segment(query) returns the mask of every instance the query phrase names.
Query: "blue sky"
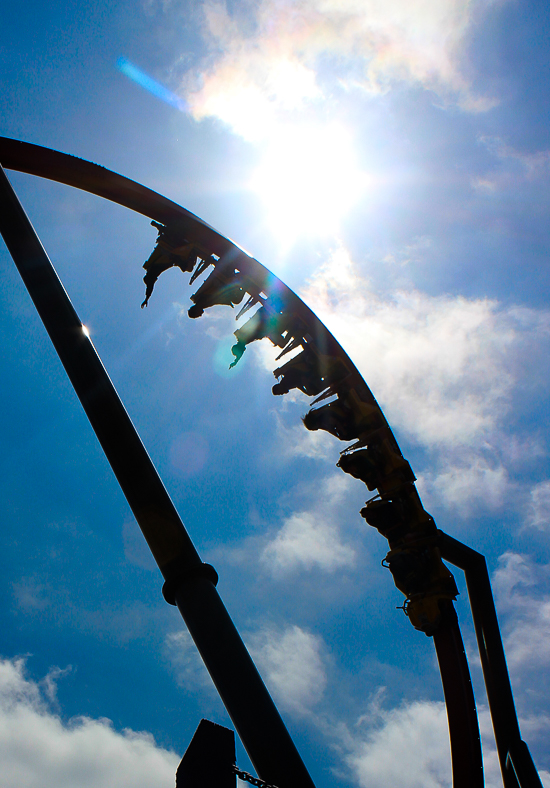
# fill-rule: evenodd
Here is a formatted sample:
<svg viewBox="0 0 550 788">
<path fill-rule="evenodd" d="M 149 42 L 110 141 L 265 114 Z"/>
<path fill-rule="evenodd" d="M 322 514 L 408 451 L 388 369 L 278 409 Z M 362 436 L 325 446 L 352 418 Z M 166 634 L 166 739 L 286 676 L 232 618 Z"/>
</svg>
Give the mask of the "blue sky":
<svg viewBox="0 0 550 788">
<path fill-rule="evenodd" d="M 3 9 L 1 134 L 83 156 L 151 187 L 186 207 L 248 250 L 311 305 L 354 360 L 380 403 L 416 475 L 425 506 L 441 528 L 488 556 L 521 726 L 545 785 L 550 787 L 550 760 L 545 745 L 550 729 L 550 479 L 547 374 L 550 345 L 549 269 L 548 6 L 544 2 L 321 0 L 211 3 L 146 0 L 140 3 L 91 4 L 23 2 Z M 432 643 L 394 609 L 403 599 L 380 564 L 387 543 L 359 517 L 365 487 L 336 470 L 338 440 L 302 429 L 307 399 L 271 396 L 273 349 L 258 342 L 228 375 L 234 318 L 222 307 L 193 322 L 186 315 L 192 290 L 178 270 L 164 273 L 145 311 L 141 268 L 157 237 L 144 217 L 65 187 L 15 173 L 9 175 L 200 552 L 220 573 L 219 589 L 279 706 L 317 785 L 365 788 L 450 786 L 450 766 L 444 708 Z M 178 761 L 202 716 L 227 725 L 227 718 L 178 616 L 160 597 L 161 578 L 4 246 L 0 250 L 3 407 L 0 412 L 0 495 L 3 502 L 0 599 L 0 746 L 4 786 L 170 786 Z M 461 592 L 457 605 L 478 697 L 488 787 L 501 786 L 463 580 L 455 573 Z M 181 110 L 135 83 L 116 66 L 123 57 L 181 100 Z M 241 746 L 238 763 L 249 766 Z"/>
</svg>

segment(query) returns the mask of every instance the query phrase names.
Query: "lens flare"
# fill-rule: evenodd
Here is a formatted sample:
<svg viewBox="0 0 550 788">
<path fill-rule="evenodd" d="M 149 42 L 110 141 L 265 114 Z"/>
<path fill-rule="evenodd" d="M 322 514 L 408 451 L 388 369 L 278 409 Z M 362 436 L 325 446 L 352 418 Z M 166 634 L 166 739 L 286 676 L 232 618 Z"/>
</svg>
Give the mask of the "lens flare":
<svg viewBox="0 0 550 788">
<path fill-rule="evenodd" d="M 124 57 L 119 57 L 117 61 L 117 67 L 124 75 L 131 79 L 153 95 L 181 111 L 188 112 L 188 106 L 185 101 L 160 83 L 155 80 Z"/>
</svg>

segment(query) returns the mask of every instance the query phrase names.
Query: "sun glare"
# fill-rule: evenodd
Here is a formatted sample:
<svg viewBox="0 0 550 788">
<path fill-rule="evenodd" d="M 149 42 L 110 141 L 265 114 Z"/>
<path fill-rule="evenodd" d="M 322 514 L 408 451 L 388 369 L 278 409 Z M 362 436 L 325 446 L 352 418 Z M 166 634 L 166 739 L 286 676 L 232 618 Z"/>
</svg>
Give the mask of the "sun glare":
<svg viewBox="0 0 550 788">
<path fill-rule="evenodd" d="M 303 235 L 325 235 L 337 232 L 342 219 L 357 200 L 364 187 L 365 175 L 359 171 L 351 138 L 340 126 L 333 125 L 324 127 L 281 127 L 267 145 L 263 160 L 253 176 L 250 186 L 259 196 L 263 203 L 267 214 L 267 223 L 272 231 L 284 240 L 290 242 Z"/>
</svg>

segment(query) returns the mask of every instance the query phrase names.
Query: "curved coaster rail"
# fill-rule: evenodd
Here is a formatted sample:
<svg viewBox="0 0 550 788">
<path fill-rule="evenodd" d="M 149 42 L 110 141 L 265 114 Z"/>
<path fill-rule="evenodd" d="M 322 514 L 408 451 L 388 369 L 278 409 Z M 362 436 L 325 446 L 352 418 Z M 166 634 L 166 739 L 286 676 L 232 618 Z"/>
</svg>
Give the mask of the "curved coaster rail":
<svg viewBox="0 0 550 788">
<path fill-rule="evenodd" d="M 267 337 L 289 359 L 276 369 L 273 393 L 280 396 L 296 388 L 315 399 L 303 422 L 308 430 L 324 430 L 350 444 L 341 453 L 338 466 L 376 491 L 360 512 L 364 519 L 388 539 L 390 549 L 384 562 L 406 599 L 404 609 L 414 627 L 434 638 L 448 713 L 455 788 L 484 786 L 480 739 L 470 675 L 453 601 L 459 591 L 442 557 L 465 569 L 502 771 L 506 788 L 539 788 L 541 784 L 527 748 L 521 739 L 488 577 L 484 578 L 479 554 L 438 531 L 432 517 L 424 510 L 414 484 L 416 479 L 370 389 L 338 343 L 312 311 L 295 294 L 261 264 L 189 211 L 143 186 L 92 163 L 31 144 L 0 137 L 0 162 L 4 167 L 48 178 L 99 195 L 151 218 L 159 233 L 157 244 L 145 266 L 146 306 L 158 277 L 173 265 L 191 274 L 191 282 L 208 273 L 193 296 L 189 316 L 196 319 L 213 304 L 243 305 L 238 315 L 257 309 L 235 333 L 234 367 L 250 342 Z M 165 579 L 163 593 L 167 601 L 178 606 L 259 776 L 281 788 L 313 784 L 215 588 L 217 573 L 201 561 L 105 371 L 16 196 L 2 172 L 0 230 Z M 247 703 L 243 703 L 239 688 L 247 687 Z"/>
</svg>

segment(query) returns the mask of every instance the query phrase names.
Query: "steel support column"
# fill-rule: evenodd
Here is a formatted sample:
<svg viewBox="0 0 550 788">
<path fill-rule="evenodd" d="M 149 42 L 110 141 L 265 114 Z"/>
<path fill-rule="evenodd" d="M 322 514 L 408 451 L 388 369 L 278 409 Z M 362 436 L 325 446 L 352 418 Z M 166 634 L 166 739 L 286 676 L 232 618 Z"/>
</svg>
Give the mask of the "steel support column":
<svg viewBox="0 0 550 788">
<path fill-rule="evenodd" d="M 165 595 L 172 603 L 176 597 L 178 606 L 259 777 L 283 788 L 313 788 L 313 783 L 280 716 L 215 588 L 215 572 L 202 562 L 107 373 L 44 249 L 4 172 L 0 166 L 0 231 L 111 466 L 165 579 Z"/>
<path fill-rule="evenodd" d="M 477 712 L 468 664 L 460 631 L 457 615 L 452 602 L 449 602 L 442 624 L 433 637 L 442 680 L 448 720 L 451 749 L 453 778 L 453 788 L 484 788 L 484 779 L 482 752 Z"/>
<path fill-rule="evenodd" d="M 500 764 L 505 788 L 543 788 L 526 744 L 522 741 L 495 607 L 486 562 L 483 555 L 443 532 L 438 530 L 438 544 L 443 559 L 464 570 L 491 715 Z"/>
</svg>

